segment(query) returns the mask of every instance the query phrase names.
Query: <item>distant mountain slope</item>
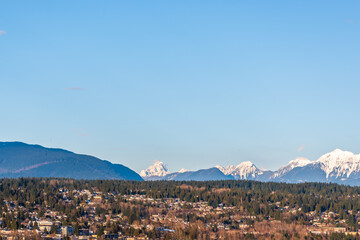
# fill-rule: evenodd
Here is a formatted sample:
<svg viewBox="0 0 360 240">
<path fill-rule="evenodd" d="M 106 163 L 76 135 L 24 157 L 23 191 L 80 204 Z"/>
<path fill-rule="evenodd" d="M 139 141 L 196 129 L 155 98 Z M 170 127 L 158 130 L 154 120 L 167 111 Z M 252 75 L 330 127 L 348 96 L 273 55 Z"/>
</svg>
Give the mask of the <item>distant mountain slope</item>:
<svg viewBox="0 0 360 240">
<path fill-rule="evenodd" d="M 141 171 L 140 174 L 141 177 L 145 178 L 158 177 L 162 177 L 166 175 L 171 173 L 166 167 L 164 163 L 158 160 L 155 160 L 153 164 L 146 169 Z"/>
<path fill-rule="evenodd" d="M 161 167 L 161 166 L 165 166 L 161 161 L 161 165 L 157 171 L 147 171 L 148 175 L 144 179 L 151 180 L 214 180 L 237 179 L 242 179 L 262 181 L 287 182 L 290 183 L 315 182 L 328 182 L 360 186 L 360 155 L 356 155 L 350 152 L 338 149 L 323 155 L 316 161 L 312 161 L 305 158 L 298 158 L 289 162 L 287 165 L 280 167 L 277 171 L 259 170 L 252 162 L 246 161 L 234 166 L 232 165 L 225 167 L 218 165 L 214 166 L 218 171 L 214 170 L 214 168 L 199 170 L 194 172 L 182 170 L 175 173 L 171 173 L 166 169 L 165 173 Z M 150 169 L 156 169 L 153 165 Z"/>
<path fill-rule="evenodd" d="M 235 179 L 231 176 L 227 176 L 217 168 L 203 169 L 196 171 L 189 171 L 185 169 L 182 169 L 178 172 L 172 173 L 168 170 L 163 162 L 159 161 L 155 161 L 153 164 L 146 169 L 141 171 L 140 174 L 145 180 L 155 181 L 158 180 L 164 180 L 187 181 L 200 181 L 223 180 L 228 180 Z"/>
<path fill-rule="evenodd" d="M 236 179 L 256 179 L 258 176 L 263 174 L 263 171 L 262 171 L 255 166 L 252 162 L 248 161 L 240 163 L 236 166 L 231 165 L 226 167 L 225 168 L 219 165 L 214 166 L 217 168 L 221 171 L 226 175 L 230 175 L 234 177 Z"/>
<path fill-rule="evenodd" d="M 273 176 L 269 177 L 272 179 L 281 178 L 286 174 L 295 168 L 299 167 L 303 167 L 313 162 L 309 160 L 308 159 L 299 157 L 294 160 L 292 160 L 286 165 L 281 167 L 276 171 L 274 172 Z"/>
<path fill-rule="evenodd" d="M 296 167 L 287 172 L 286 172 L 280 176 L 271 179 L 271 181 L 280 182 L 294 183 L 313 182 L 327 182 L 326 178 L 326 174 L 319 168 L 318 164 L 306 164 L 308 165 Z"/>
<path fill-rule="evenodd" d="M 203 169 L 196 171 L 192 171 L 180 172 L 169 174 L 163 177 L 162 180 L 166 180 L 185 181 L 205 181 L 226 180 L 231 180 L 235 179 L 232 176 L 228 176 L 222 173 L 219 169 L 214 167 L 215 168 Z"/>
<path fill-rule="evenodd" d="M 285 174 L 277 179 L 278 178 L 274 178 L 274 180 L 282 181 L 287 182 L 330 182 L 343 184 L 356 185 L 360 186 L 360 155 L 356 155 L 351 152 L 343 151 L 339 149 L 335 149 L 334 151 L 327 153 L 322 156 L 316 161 L 308 163 L 303 166 L 296 167 L 289 171 Z"/>
<path fill-rule="evenodd" d="M 320 157 L 316 162 L 316 163 L 320 164 L 320 168 L 326 173 L 326 178 L 328 179 L 349 178 L 352 174 L 356 174 L 360 172 L 360 155 L 356 155 L 351 152 L 347 151 L 343 151 L 339 149 L 335 149 L 335 150 Z"/>
<path fill-rule="evenodd" d="M 0 142 L 0 177 L 60 177 L 80 179 L 109 179 L 132 180 L 143 180 L 136 172 L 120 164 L 113 164 L 109 161 L 101 160 L 93 156 L 78 154 L 62 149 L 55 149 L 47 148 L 37 145 L 31 145 L 19 142 Z"/>
</svg>

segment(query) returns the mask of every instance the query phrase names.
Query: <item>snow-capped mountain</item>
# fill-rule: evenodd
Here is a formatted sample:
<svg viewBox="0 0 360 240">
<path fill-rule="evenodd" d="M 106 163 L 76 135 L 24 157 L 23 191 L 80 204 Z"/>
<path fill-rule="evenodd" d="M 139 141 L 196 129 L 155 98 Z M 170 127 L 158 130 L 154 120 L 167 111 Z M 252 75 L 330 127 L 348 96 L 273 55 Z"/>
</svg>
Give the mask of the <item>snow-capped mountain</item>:
<svg viewBox="0 0 360 240">
<path fill-rule="evenodd" d="M 149 167 L 147 169 L 140 172 L 140 176 L 145 180 L 151 180 L 149 181 L 160 180 L 164 180 L 187 181 L 199 181 L 222 180 L 230 180 L 235 179 L 231 176 L 228 176 L 224 174 L 216 168 L 203 169 L 196 171 L 190 171 L 183 168 L 177 172 L 171 173 L 163 162 L 157 160 Z"/>
<path fill-rule="evenodd" d="M 318 160 L 314 161 L 304 158 L 298 158 L 281 167 L 276 171 L 259 170 L 252 162 L 246 161 L 235 166 L 231 165 L 225 167 L 218 165 L 213 168 L 196 171 L 189 171 L 182 169 L 178 172 L 174 173 L 170 173 L 163 162 L 157 161 L 147 169 L 140 172 L 140 175 L 146 180 L 194 180 L 198 181 L 211 180 L 224 180 L 239 179 L 263 181 L 269 181 L 295 183 L 308 182 L 330 182 L 360 186 L 360 154 L 356 155 L 350 152 L 337 149 L 320 157 Z"/>
<path fill-rule="evenodd" d="M 157 177 L 162 177 L 166 175 L 171 173 L 167 168 L 165 164 L 162 162 L 158 160 L 155 160 L 153 164 L 146 169 L 141 171 L 140 174 L 140 176 L 144 178 Z"/>
<path fill-rule="evenodd" d="M 214 166 L 217 168 L 221 171 L 226 175 L 230 175 L 234 177 L 236 179 L 254 179 L 259 175 L 263 174 L 263 172 L 255 166 L 252 162 L 248 161 L 240 163 L 236 166 L 232 165 L 225 167 L 218 165 Z"/>
<path fill-rule="evenodd" d="M 291 182 L 289 183 L 298 182 L 330 182 L 354 185 L 360 185 L 360 155 L 356 155 L 350 152 L 337 149 L 324 155 L 315 161 L 303 160 L 299 161 L 295 164 L 289 164 L 292 162 L 275 172 L 270 181 Z"/>
<path fill-rule="evenodd" d="M 270 178 L 276 178 L 281 177 L 288 172 L 297 167 L 303 167 L 311 163 L 312 163 L 312 161 L 308 159 L 301 157 L 299 157 L 294 160 L 291 160 L 288 164 L 281 167 L 276 171 L 274 173 Z"/>
<path fill-rule="evenodd" d="M 326 179 L 349 178 L 353 173 L 355 174 L 360 172 L 360 155 L 356 155 L 351 152 L 347 151 L 343 151 L 339 149 L 337 149 L 320 157 L 315 163 L 319 163 L 321 168 L 326 174 Z"/>
</svg>

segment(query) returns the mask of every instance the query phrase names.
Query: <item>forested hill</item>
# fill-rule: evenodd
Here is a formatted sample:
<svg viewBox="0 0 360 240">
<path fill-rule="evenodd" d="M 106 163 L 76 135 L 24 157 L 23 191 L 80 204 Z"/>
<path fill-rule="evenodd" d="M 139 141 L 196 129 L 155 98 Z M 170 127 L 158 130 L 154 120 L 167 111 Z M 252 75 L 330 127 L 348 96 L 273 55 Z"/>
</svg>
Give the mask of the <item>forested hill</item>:
<svg viewBox="0 0 360 240">
<path fill-rule="evenodd" d="M 120 164 L 113 164 L 109 161 L 101 160 L 93 156 L 78 154 L 61 149 L 46 148 L 39 145 L 31 145 L 19 142 L 0 142 L 0 177 L 59 177 L 81 179 L 108 179 L 131 180 L 142 180 L 142 178 L 134 171 Z"/>
<path fill-rule="evenodd" d="M 131 195 L 138 194 L 153 198 L 178 198 L 190 202 L 206 201 L 211 206 L 215 207 L 219 204 L 223 204 L 227 206 L 237 206 L 242 205 L 251 213 L 256 214 L 265 213 L 268 215 L 275 212 L 276 207 L 270 204 L 278 203 L 279 206 L 286 205 L 293 207 L 298 206 L 306 213 L 310 211 L 317 211 L 322 212 L 327 210 L 337 212 L 347 211 L 350 210 L 356 212 L 360 211 L 360 187 L 354 187 L 336 184 L 318 183 L 309 183 L 295 184 L 268 182 L 262 182 L 242 180 L 206 181 L 128 181 L 106 180 L 81 180 L 41 178 L 20 178 L 18 179 L 4 179 L 0 180 L 0 198 L 6 198 L 10 197 L 13 200 L 19 200 L 28 201 L 29 196 L 26 192 L 31 192 L 40 198 L 52 196 L 53 204 L 56 204 L 56 195 L 58 190 L 63 188 L 70 189 L 97 191 L 104 193 L 111 193 L 123 195 Z M 267 204 L 265 208 L 260 207 L 261 204 Z M 47 191 L 45 195 L 40 193 Z M 42 201 L 38 198 L 37 202 Z"/>
</svg>

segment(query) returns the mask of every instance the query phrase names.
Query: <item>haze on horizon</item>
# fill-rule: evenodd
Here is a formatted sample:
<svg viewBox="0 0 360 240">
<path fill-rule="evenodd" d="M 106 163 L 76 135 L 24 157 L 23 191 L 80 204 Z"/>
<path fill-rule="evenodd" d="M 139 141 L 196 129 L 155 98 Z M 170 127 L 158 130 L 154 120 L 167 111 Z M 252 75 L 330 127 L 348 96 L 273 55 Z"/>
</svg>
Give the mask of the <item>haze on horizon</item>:
<svg viewBox="0 0 360 240">
<path fill-rule="evenodd" d="M 155 1 L 109 1 L 105 2 L 87 1 L 16 1 L 9 1 L 0 3 L 0 61 L 1 141 L 19 141 L 51 147 L 56 147 L 91 155 L 130 167 L 138 172 L 151 164 L 154 158 L 166 163 L 172 172 L 184 168 L 191 170 L 211 167 L 217 164 L 228 165 L 250 160 L 260 168 L 275 169 L 300 156 L 315 160 L 323 154 L 338 148 L 356 153 L 360 152 L 359 97 L 360 77 L 360 1 L 326 1 L 313 2 L 259 1 Z"/>
</svg>

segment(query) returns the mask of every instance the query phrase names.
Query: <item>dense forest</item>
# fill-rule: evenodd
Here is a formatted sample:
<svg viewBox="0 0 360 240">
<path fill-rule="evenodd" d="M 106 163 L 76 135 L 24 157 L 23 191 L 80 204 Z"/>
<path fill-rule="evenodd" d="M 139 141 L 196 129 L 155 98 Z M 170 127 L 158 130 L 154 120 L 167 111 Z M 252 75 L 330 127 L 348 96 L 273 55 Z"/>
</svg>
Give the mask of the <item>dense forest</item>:
<svg viewBox="0 0 360 240">
<path fill-rule="evenodd" d="M 268 202 L 273 203 L 280 202 L 279 207 L 283 206 L 296 206 L 301 207 L 304 213 L 311 211 L 323 212 L 327 210 L 334 212 L 345 214 L 345 211 L 351 210 L 355 212 L 360 211 L 360 187 L 351 187 L 334 184 L 318 183 L 312 183 L 294 184 L 246 181 L 221 181 L 199 182 L 152 181 L 148 182 L 107 180 L 93 180 L 89 181 L 85 180 L 53 179 L 19 178 L 21 179 L 2 179 L 0 182 L 0 204 L 3 204 L 3 200 L 17 201 L 19 205 L 34 204 L 42 204 L 46 203 L 50 208 L 59 210 L 58 197 L 60 188 L 65 188 L 71 190 L 84 190 L 99 191 L 105 193 L 109 192 L 124 195 L 130 195 L 139 194 L 154 198 L 178 198 L 185 201 L 192 202 L 206 201 L 211 206 L 215 207 L 219 204 L 223 204 L 227 206 L 236 206 L 240 205 L 250 213 L 255 215 L 259 214 L 275 216 L 276 208 L 268 206 Z M 222 189 L 227 191 L 216 191 Z M 260 207 L 264 205 L 268 207 Z"/>
</svg>

